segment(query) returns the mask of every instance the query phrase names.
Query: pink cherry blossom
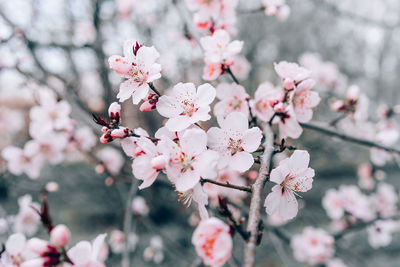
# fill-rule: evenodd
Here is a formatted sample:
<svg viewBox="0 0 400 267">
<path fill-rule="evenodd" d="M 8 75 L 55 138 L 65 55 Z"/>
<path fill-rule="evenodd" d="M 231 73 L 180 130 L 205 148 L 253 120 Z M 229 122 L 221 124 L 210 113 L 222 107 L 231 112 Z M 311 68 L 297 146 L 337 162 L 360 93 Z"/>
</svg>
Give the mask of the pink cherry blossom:
<svg viewBox="0 0 400 267">
<path fill-rule="evenodd" d="M 342 218 L 344 214 L 344 209 L 342 201 L 342 197 L 341 195 L 337 190 L 333 189 L 328 189 L 325 194 L 322 200 L 322 204 L 328 215 L 331 219 L 338 220 Z"/>
<path fill-rule="evenodd" d="M 215 63 L 207 62 L 206 63 L 203 69 L 203 73 L 202 78 L 207 81 L 213 81 L 217 79 L 222 73 L 223 69 L 223 66 L 219 63 Z"/>
<path fill-rule="evenodd" d="M 371 190 L 374 188 L 375 184 L 375 182 L 372 176 L 372 168 L 370 164 L 364 163 L 365 164 L 360 164 L 358 167 L 358 179 L 359 177 L 358 183 L 360 187 L 367 190 Z"/>
<path fill-rule="evenodd" d="M 368 241 L 371 246 L 376 249 L 382 247 L 388 246 L 392 241 L 392 236 L 394 232 L 399 230 L 399 223 L 392 220 L 379 220 L 374 223 L 374 224 L 367 228 L 368 236 Z"/>
<path fill-rule="evenodd" d="M 64 158 L 64 150 L 68 143 L 69 136 L 64 133 L 48 133 L 43 135 L 35 136 L 35 139 L 29 141 L 25 144 L 25 148 L 32 152 L 35 157 L 40 157 L 44 161 L 50 162 L 52 164 L 57 164 L 61 162 Z"/>
<path fill-rule="evenodd" d="M 310 158 L 308 151 L 296 150 L 291 157 L 281 161 L 278 167 L 272 170 L 270 176 L 270 181 L 277 184 L 272 188 L 272 192 L 266 198 L 264 205 L 268 214 L 271 215 L 278 211 L 283 220 L 293 219 L 297 214 L 298 210 L 298 203 L 295 196 L 298 192 L 306 192 L 311 189 L 314 175 L 314 170 L 308 167 Z"/>
<path fill-rule="evenodd" d="M 228 62 L 233 62 L 233 57 L 241 51 L 243 46 L 243 42 L 235 40 L 231 42 L 230 37 L 228 32 L 224 30 L 216 30 L 212 36 L 208 36 L 201 38 L 200 42 L 205 51 L 205 61 L 207 62 L 224 64 Z"/>
<path fill-rule="evenodd" d="M 230 66 L 230 68 L 232 72 L 235 76 L 237 78 L 240 80 L 244 80 L 248 78 L 249 73 L 251 69 L 251 66 L 248 60 L 244 57 L 240 55 L 238 55 L 234 57 L 234 61 L 233 65 Z"/>
<path fill-rule="evenodd" d="M 214 115 L 218 118 L 224 118 L 230 113 L 235 111 L 243 113 L 247 118 L 249 114 L 249 109 L 247 99 L 249 96 L 246 92 L 244 87 L 240 85 L 234 83 L 230 84 L 224 83 L 220 83 L 216 89 L 217 92 L 216 97 L 220 100 L 214 107 Z"/>
<path fill-rule="evenodd" d="M 14 232 L 18 232 L 28 235 L 26 236 L 31 236 L 37 232 L 40 224 L 40 217 L 34 209 L 39 210 L 40 207 L 38 203 L 32 201 L 32 197 L 29 195 L 24 195 L 18 199 L 19 211 L 16 217 L 15 215 L 13 228 Z"/>
<path fill-rule="evenodd" d="M 364 195 L 357 186 L 351 185 L 343 185 L 339 187 L 339 190 L 341 197 L 342 204 L 346 212 L 350 213 L 355 217 L 364 221 L 372 220 L 375 216 L 375 211 L 373 207 L 371 199 Z"/>
<path fill-rule="evenodd" d="M 164 169 L 167 161 L 167 158 L 159 153 L 156 145 L 149 139 L 145 137 L 140 137 L 136 142 L 138 147 L 141 151 L 133 161 L 132 166 L 132 171 L 135 177 L 140 180 L 143 180 L 143 182 L 139 187 L 139 189 L 143 189 L 148 187 L 152 185 L 156 179 L 160 171 Z"/>
<path fill-rule="evenodd" d="M 111 147 L 104 147 L 96 153 L 98 158 L 99 158 L 108 170 L 113 174 L 118 174 L 124 163 L 124 160 L 122 156 L 119 152 L 119 151 Z"/>
<path fill-rule="evenodd" d="M 193 83 L 179 83 L 173 87 L 171 95 L 164 95 L 160 97 L 157 106 L 157 111 L 163 116 L 169 118 L 165 126 L 171 131 L 180 131 L 185 129 L 191 125 L 200 121 L 207 121 L 212 117 L 209 115 L 210 105 L 213 101 L 217 92 L 214 87 L 207 83 L 199 86 L 197 91 Z"/>
<path fill-rule="evenodd" d="M 144 99 L 147 95 L 150 88 L 148 84 L 160 78 L 161 65 L 156 62 L 160 55 L 154 47 L 139 46 L 134 40 L 130 39 L 124 42 L 124 57 L 114 55 L 109 58 L 110 67 L 118 74 L 123 77 L 129 79 L 121 84 L 117 97 L 121 103 L 132 96 L 132 100 L 135 105 L 139 103 L 141 99 Z"/>
<path fill-rule="evenodd" d="M 290 90 L 294 88 L 295 86 L 299 86 L 300 84 L 311 76 L 311 71 L 308 70 L 303 67 L 302 67 L 295 63 L 285 62 L 287 61 L 283 61 L 278 63 L 274 63 L 274 66 L 275 70 L 279 76 L 283 79 L 285 89 Z"/>
<path fill-rule="evenodd" d="M 203 130 L 197 129 L 188 129 L 179 137 L 179 145 L 169 139 L 160 140 L 160 150 L 168 159 L 166 166 L 166 173 L 169 179 L 175 186 L 177 191 L 184 192 L 192 188 L 200 181 L 200 177 L 209 178 L 213 178 L 217 176 L 217 171 L 216 169 L 219 156 L 216 152 L 207 149 L 207 135 Z"/>
<path fill-rule="evenodd" d="M 201 221 L 194 232 L 192 238 L 192 242 L 196 249 L 197 254 L 202 258 L 204 264 L 208 266 L 217 267 L 222 266 L 231 256 L 233 244 L 232 243 L 232 238 L 230 234 L 230 227 L 220 220 L 214 217 L 207 219 Z"/>
<path fill-rule="evenodd" d="M 84 126 L 79 128 L 74 132 L 73 139 L 79 147 L 81 149 L 84 151 L 90 151 L 96 144 L 98 139 L 91 129 L 91 128 L 87 126 Z"/>
<path fill-rule="evenodd" d="M 280 103 L 276 105 L 275 104 L 274 109 L 276 114 L 278 114 L 279 115 L 274 118 L 273 123 L 276 124 L 277 122 L 279 129 L 279 135 L 281 139 L 283 139 L 287 137 L 290 137 L 295 139 L 299 137 L 302 133 L 302 129 L 298 121 L 297 120 L 295 112 L 292 105 L 287 105 Z"/>
<path fill-rule="evenodd" d="M 149 208 L 144 198 L 140 196 L 136 196 L 132 201 L 132 210 L 134 214 L 143 216 L 147 216 L 149 212 Z"/>
<path fill-rule="evenodd" d="M 320 264 L 324 263 L 333 255 L 334 251 L 334 238 L 325 231 L 321 229 L 310 227 L 306 227 L 301 234 L 296 235 L 292 238 L 291 242 L 291 246 L 293 250 L 296 259 L 301 262 L 305 262 L 311 265 Z"/>
<path fill-rule="evenodd" d="M 250 100 L 250 106 L 252 107 L 252 111 L 253 115 L 259 119 L 264 122 L 268 122 L 274 114 L 273 106 L 282 101 L 283 101 L 284 95 L 281 91 L 277 89 L 269 82 L 265 82 L 260 84 L 256 91 L 254 100 Z"/>
<path fill-rule="evenodd" d="M 398 211 L 397 207 L 399 199 L 398 194 L 395 189 L 391 184 L 381 182 L 380 184 L 379 182 L 377 189 L 376 194 L 373 195 L 373 200 L 376 211 L 379 213 L 382 218 L 388 218 L 388 217 L 396 215 Z"/>
<path fill-rule="evenodd" d="M 105 267 L 104 260 L 102 256 L 102 248 L 104 245 L 104 241 L 107 234 L 102 234 L 97 236 L 95 240 L 91 243 L 87 241 L 82 241 L 78 243 L 70 249 L 68 250 L 67 254 L 73 263 L 73 265 L 66 263 L 65 266 L 84 267 L 88 266 L 95 267 Z"/>
<path fill-rule="evenodd" d="M 125 154 L 129 157 L 133 158 L 135 157 L 137 152 L 138 152 L 137 143 L 138 137 L 126 137 L 121 140 L 121 146 Z M 140 136 L 149 137 L 149 134 L 143 129 L 139 127 L 133 130 L 133 131 L 135 134 Z"/>
<path fill-rule="evenodd" d="M 16 233 L 9 236 L 5 244 L 5 250 L 2 254 L 0 258 L 0 266 L 9 267 L 17 267 L 21 266 L 21 267 L 25 266 L 24 263 L 33 258 L 37 257 L 36 253 L 28 249 L 26 237 L 20 233 Z"/>
<path fill-rule="evenodd" d="M 297 121 L 302 122 L 307 122 L 311 120 L 313 113 L 312 108 L 316 107 L 319 103 L 321 99 L 320 98 L 318 93 L 310 90 L 315 83 L 312 79 L 308 79 L 300 84 L 296 89 L 293 95 L 292 100 L 293 106 Z"/>
<path fill-rule="evenodd" d="M 39 177 L 41 169 L 44 163 L 42 158 L 35 155 L 36 151 L 31 149 L 32 147 L 28 145 L 24 147 L 24 149 L 12 146 L 7 147 L 3 149 L 1 154 L 4 159 L 7 160 L 8 166 L 8 170 L 13 174 L 17 175 L 21 175 L 22 173 L 26 173 L 30 178 L 35 179 Z"/>
<path fill-rule="evenodd" d="M 241 172 L 247 171 L 253 164 L 254 160 L 251 153 L 258 149 L 261 143 L 262 133 L 258 127 L 248 128 L 248 120 L 246 116 L 239 112 L 232 112 L 223 120 L 219 123 L 221 128 L 215 127 L 210 128 L 207 133 L 208 137 L 208 146 L 212 149 L 219 152 L 220 158 L 218 166 L 220 169 L 228 166 L 233 170 Z"/>
</svg>

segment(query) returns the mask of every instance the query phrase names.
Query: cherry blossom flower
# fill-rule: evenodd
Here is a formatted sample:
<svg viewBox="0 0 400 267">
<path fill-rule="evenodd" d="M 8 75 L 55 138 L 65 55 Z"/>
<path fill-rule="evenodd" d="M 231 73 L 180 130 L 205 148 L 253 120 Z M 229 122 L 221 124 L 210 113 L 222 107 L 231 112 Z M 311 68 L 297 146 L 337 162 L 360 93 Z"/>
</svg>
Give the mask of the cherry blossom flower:
<svg viewBox="0 0 400 267">
<path fill-rule="evenodd" d="M 143 182 L 139 187 L 139 189 L 143 189 L 148 187 L 152 185 L 156 179 L 160 171 L 164 169 L 168 159 L 163 155 L 159 153 L 156 145 L 149 139 L 145 137 L 140 137 L 136 142 L 138 147 L 141 151 L 133 161 L 132 166 L 132 171 L 135 177 L 140 180 L 143 180 Z"/>
<path fill-rule="evenodd" d="M 399 223 L 392 220 L 378 220 L 371 226 L 367 228 L 368 236 L 368 241 L 371 246 L 376 249 L 382 247 L 388 246 L 391 243 L 392 239 L 392 233 L 399 230 Z"/>
<path fill-rule="evenodd" d="M 247 171 L 254 163 L 253 155 L 250 154 L 259 148 L 261 142 L 262 132 L 258 127 L 248 128 L 248 120 L 246 116 L 239 112 L 232 112 L 223 120 L 219 123 L 221 128 L 215 127 L 210 128 L 207 133 L 208 137 L 208 146 L 212 149 L 219 152 L 220 158 L 218 166 L 220 169 L 228 166 L 233 170 L 241 172 Z"/>
<path fill-rule="evenodd" d="M 119 230 L 113 230 L 110 235 L 109 244 L 111 248 L 111 251 L 116 254 L 119 254 L 123 252 L 126 240 L 125 241 L 125 236 L 123 232 Z M 135 250 L 139 239 L 137 235 L 135 233 L 131 232 L 128 237 L 128 247 L 131 252 Z"/>
<path fill-rule="evenodd" d="M 216 92 L 214 87 L 207 83 L 199 86 L 197 91 L 193 83 L 179 83 L 173 87 L 172 94 L 168 96 L 166 95 L 161 96 L 157 104 L 157 111 L 163 116 L 169 118 L 165 126 L 171 131 L 180 131 L 185 129 L 191 125 L 200 121 L 207 121 L 212 117 L 208 114 L 210 110 L 210 105 L 215 98 Z"/>
<path fill-rule="evenodd" d="M 74 140 L 81 150 L 85 151 L 89 151 L 95 146 L 97 142 L 97 138 L 96 136 L 91 129 L 87 126 L 84 126 L 79 128 L 75 131 L 74 136 L 73 135 Z"/>
<path fill-rule="evenodd" d="M 27 236 L 31 236 L 37 232 L 40 224 L 40 217 L 34 209 L 39 210 L 40 207 L 38 203 L 32 201 L 31 195 L 24 195 L 18 199 L 19 211 L 16 217 L 15 215 L 13 228 L 14 232 L 26 234 Z"/>
<path fill-rule="evenodd" d="M 124 163 L 124 160 L 121 154 L 116 149 L 109 147 L 105 147 L 103 148 L 96 153 L 98 157 L 109 171 L 113 174 L 118 174 Z"/>
<path fill-rule="evenodd" d="M 177 192 L 180 197 L 180 202 L 181 200 L 185 206 L 189 207 L 193 201 L 191 200 L 195 201 L 198 207 L 199 213 L 201 219 L 205 219 L 209 218 L 208 212 L 205 206 L 208 205 L 208 194 L 203 190 L 203 186 L 199 183 L 198 183 L 191 189 L 187 190 L 183 192 Z"/>
<path fill-rule="evenodd" d="M 20 233 L 16 233 L 9 236 L 5 244 L 5 250 L 2 254 L 0 258 L 0 266 L 9 267 L 20 267 L 18 266 L 25 267 L 24 263 L 38 256 L 34 252 L 28 249 L 26 237 Z"/>
<path fill-rule="evenodd" d="M 51 230 L 50 235 L 50 240 L 51 244 L 57 247 L 61 247 L 65 246 L 68 242 L 70 238 L 71 234 L 70 231 L 67 226 L 61 224 L 56 226 Z"/>
<path fill-rule="evenodd" d="M 139 103 L 141 99 L 144 99 L 147 95 L 150 88 L 148 84 L 160 78 L 161 65 L 156 62 L 160 55 L 154 47 L 139 46 L 138 43 L 131 39 L 124 42 L 124 57 L 114 55 L 109 58 L 109 66 L 120 76 L 129 79 L 121 84 L 119 92 L 117 96 L 120 102 L 123 102 L 132 96 L 132 100 L 135 105 Z"/>
<path fill-rule="evenodd" d="M 293 95 L 292 100 L 294 111 L 296 115 L 296 120 L 300 122 L 307 122 L 311 120 L 313 113 L 312 108 L 316 107 L 319 103 L 321 99 L 320 98 L 318 93 L 310 90 L 313 85 L 315 84 L 314 80 L 308 79 L 300 84 L 296 89 Z"/>
<path fill-rule="evenodd" d="M 230 65 L 235 61 L 233 57 L 241 51 L 243 46 L 243 42 L 237 40 L 230 42 L 230 37 L 228 32 L 224 30 L 216 30 L 212 36 L 208 36 L 201 38 L 200 42 L 205 51 L 205 62 L 218 63 Z"/>
<path fill-rule="evenodd" d="M 179 145 L 169 139 L 160 140 L 160 152 L 168 158 L 168 161 L 165 167 L 168 178 L 175 186 L 177 191 L 184 192 L 194 187 L 200 181 L 200 177 L 207 178 L 215 178 L 217 175 L 217 171 L 218 153 L 207 149 L 207 135 L 203 130 L 197 129 L 188 129 L 179 137 Z"/>
<path fill-rule="evenodd" d="M 67 254 L 73 263 L 73 265 L 65 263 L 66 266 L 85 267 L 86 266 L 105 267 L 104 262 L 104 258 L 102 254 L 102 248 L 104 245 L 104 241 L 107 234 L 101 234 L 95 238 L 95 240 L 91 243 L 87 241 L 82 241 L 76 244 L 75 246 L 68 250 Z"/>
<path fill-rule="evenodd" d="M 197 254 L 202 258 L 204 264 L 208 266 L 217 267 L 222 266 L 231 256 L 233 244 L 229 226 L 220 220 L 214 217 L 201 221 L 194 232 L 192 238 L 192 242 L 196 249 Z"/>
<path fill-rule="evenodd" d="M 371 199 L 362 193 L 358 187 L 353 185 L 340 185 L 339 190 L 341 197 L 342 204 L 346 212 L 350 213 L 355 217 L 364 221 L 369 221 L 375 217 L 375 211 L 373 207 Z"/>
<path fill-rule="evenodd" d="M 218 119 L 225 118 L 229 113 L 234 112 L 239 112 L 243 113 L 247 118 L 249 114 L 249 109 L 247 99 L 249 96 L 246 92 L 244 87 L 240 85 L 234 83 L 230 84 L 224 83 L 220 83 L 216 89 L 217 92 L 216 97 L 220 100 L 214 107 L 214 114 Z"/>
<path fill-rule="evenodd" d="M 202 78 L 207 81 L 211 81 L 215 80 L 221 75 L 223 71 L 223 67 L 222 64 L 218 63 L 206 62 L 206 63 L 203 69 L 203 73 Z"/>
<path fill-rule="evenodd" d="M 137 137 L 128 137 L 121 139 L 121 146 L 123 150 L 127 156 L 133 158 L 135 157 L 137 153 L 140 153 L 141 149 L 138 149 L 137 142 L 139 138 Z M 137 135 L 145 137 L 149 137 L 149 134 L 143 129 L 139 127 L 139 128 L 134 129 L 133 132 Z"/>
<path fill-rule="evenodd" d="M 268 214 L 271 215 L 278 211 L 283 220 L 288 220 L 293 218 L 297 215 L 298 209 L 298 203 L 295 196 L 298 192 L 306 192 L 311 189 L 314 175 L 314 170 L 308 167 L 310 157 L 308 151 L 296 150 L 291 157 L 281 161 L 278 167 L 272 170 L 270 176 L 270 181 L 271 181 L 277 184 L 272 188 L 272 192 L 266 198 L 264 205 Z"/>
<path fill-rule="evenodd" d="M 331 219 L 337 220 L 343 217 L 344 213 L 344 209 L 342 201 L 342 197 L 340 193 L 337 190 L 333 189 L 328 189 L 325 194 L 322 200 L 322 204 L 328 215 Z"/>
<path fill-rule="evenodd" d="M 35 157 L 40 157 L 44 161 L 50 162 L 52 164 L 59 164 L 64 158 L 64 150 L 68 144 L 69 138 L 67 134 L 63 133 L 49 133 L 44 135 L 35 136 L 35 139 L 29 141 L 25 144 L 25 148 L 32 152 Z"/>
<path fill-rule="evenodd" d="M 32 150 L 32 147 L 28 145 L 24 147 L 24 149 L 12 146 L 7 147 L 2 150 L 2 157 L 7 160 L 9 172 L 16 175 L 20 175 L 25 172 L 30 178 L 35 179 L 39 177 L 41 169 L 44 163 L 42 158 L 37 156 L 35 150 Z"/>
<path fill-rule="evenodd" d="M 275 88 L 270 82 L 265 82 L 260 84 L 256 91 L 254 100 L 249 101 L 251 106 L 253 115 L 260 119 L 260 120 L 264 122 L 268 122 L 272 117 L 274 115 L 274 111 L 273 106 L 282 101 L 283 101 L 284 95 L 280 90 Z"/>
<path fill-rule="evenodd" d="M 311 77 L 311 71 L 306 69 L 307 68 L 302 67 L 295 63 L 285 62 L 287 61 L 283 61 L 278 63 L 274 63 L 274 66 L 275 70 L 279 76 L 283 79 L 284 87 L 287 90 L 291 90 L 302 85 L 302 82 L 304 82 Z"/>
<path fill-rule="evenodd" d="M 276 114 L 278 115 L 272 120 L 273 124 L 278 124 L 280 138 L 283 139 L 287 137 L 290 137 L 295 139 L 299 137 L 302 133 L 302 129 L 296 118 L 296 114 L 295 113 L 292 105 L 287 105 L 280 103 L 274 106 L 275 115 Z"/>
<path fill-rule="evenodd" d="M 291 242 L 291 246 L 293 250 L 296 259 L 301 262 L 305 262 L 312 265 L 317 264 L 323 264 L 333 255 L 334 251 L 334 238 L 325 231 L 321 229 L 310 227 L 306 227 L 301 234 L 296 235 L 292 238 Z"/>
<path fill-rule="evenodd" d="M 396 215 L 398 210 L 397 209 L 398 200 L 399 200 L 398 194 L 395 189 L 391 184 L 384 183 L 380 182 L 378 186 L 376 192 L 377 193 L 373 195 L 373 200 L 375 209 L 379 213 L 382 218 L 388 218 L 388 217 Z"/>
<path fill-rule="evenodd" d="M 136 196 L 132 201 L 132 210 L 134 214 L 143 216 L 147 216 L 149 213 L 149 208 L 144 198 L 140 196 Z"/>
</svg>

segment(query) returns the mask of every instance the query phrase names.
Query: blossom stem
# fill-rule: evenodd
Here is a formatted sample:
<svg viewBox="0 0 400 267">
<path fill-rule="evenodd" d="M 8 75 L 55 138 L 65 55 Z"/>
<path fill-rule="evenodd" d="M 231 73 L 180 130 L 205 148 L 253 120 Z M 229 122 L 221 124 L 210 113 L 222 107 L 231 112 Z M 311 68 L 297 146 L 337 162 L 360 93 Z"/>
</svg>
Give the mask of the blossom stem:
<svg viewBox="0 0 400 267">
<path fill-rule="evenodd" d="M 233 73 L 232 72 L 229 66 L 225 68 L 226 71 L 231 77 L 236 84 L 240 84 L 240 83 Z"/>
<path fill-rule="evenodd" d="M 161 96 L 161 93 L 157 90 L 152 82 L 148 83 L 149 87 L 159 96 Z"/>
<path fill-rule="evenodd" d="M 254 266 L 254 262 L 255 260 L 254 256 L 256 244 L 258 237 L 258 227 L 260 220 L 260 211 L 261 205 L 262 189 L 265 181 L 267 177 L 268 170 L 270 169 L 270 160 L 273 154 L 274 149 L 273 145 L 274 135 L 269 125 L 266 125 L 264 131 L 266 137 L 264 154 L 261 157 L 261 164 L 258 176 L 256 180 L 252 186 L 252 193 L 248 220 L 247 231 L 250 232 L 250 237 L 248 241 L 245 246 L 244 261 L 243 267 L 250 267 Z"/>
<path fill-rule="evenodd" d="M 370 147 L 375 147 L 389 152 L 393 152 L 399 154 L 400 154 L 400 149 L 379 144 L 368 140 L 355 137 L 349 136 L 345 134 L 339 133 L 335 131 L 315 124 L 307 123 L 300 123 L 300 125 L 304 128 L 312 130 L 317 131 L 324 134 L 337 137 L 343 140 L 365 146 Z"/>
<path fill-rule="evenodd" d="M 228 183 L 222 183 L 214 180 L 203 178 L 201 178 L 200 182 L 203 186 L 204 183 L 209 183 L 224 187 L 230 188 L 234 189 L 251 193 L 252 191 L 251 187 L 247 186 L 240 186 Z"/>
</svg>

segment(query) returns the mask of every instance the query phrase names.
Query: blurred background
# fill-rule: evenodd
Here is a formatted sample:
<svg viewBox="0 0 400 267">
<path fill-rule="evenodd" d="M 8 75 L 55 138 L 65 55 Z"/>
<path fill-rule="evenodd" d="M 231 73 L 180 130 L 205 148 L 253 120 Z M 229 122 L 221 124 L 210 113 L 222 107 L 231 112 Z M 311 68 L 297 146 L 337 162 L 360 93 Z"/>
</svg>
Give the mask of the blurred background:
<svg viewBox="0 0 400 267">
<path fill-rule="evenodd" d="M 203 57 L 194 37 L 201 34 L 193 32 L 192 17 L 183 0 L 156 0 L 0 0 L 0 150 L 11 144 L 21 147 L 28 140 L 29 109 L 38 103 L 34 93 L 41 88 L 51 88 L 59 98 L 67 100 L 72 106 L 71 116 L 79 126 L 88 126 L 95 136 L 100 136 L 100 127 L 91 120 L 91 113 L 106 115 L 109 104 L 115 101 L 121 79 L 109 69 L 107 60 L 110 55 L 121 54 L 124 40 L 132 38 L 148 46 L 154 45 L 161 55 L 162 78 L 154 84 L 163 92 L 178 82 L 205 83 L 202 79 Z M 381 106 L 392 107 L 399 104 L 400 64 L 400 1 L 396 0 L 347 0 L 287 0 L 291 13 L 285 21 L 267 15 L 260 8 L 262 2 L 241 0 L 237 8 L 237 34 L 233 39 L 244 40 L 241 69 L 234 70 L 251 97 L 260 83 L 268 80 L 278 85 L 279 81 L 272 64 L 283 60 L 298 62 L 312 69 L 318 82 L 317 86 L 323 100 L 314 112 L 313 122 L 328 122 L 338 117 L 329 109 L 329 99 L 333 96 L 342 96 L 350 85 L 358 85 L 362 93 L 369 97 L 368 123 L 379 120 Z M 0 158 L 0 215 L 4 218 L 18 213 L 18 197 L 29 193 L 37 203 L 41 188 L 50 181 L 58 182 L 61 190 L 49 196 L 50 210 L 55 222 L 67 224 L 71 229 L 73 241 L 90 240 L 100 233 L 123 230 L 127 202 L 132 177 L 130 163 L 118 144 L 104 145 L 97 142 L 89 152 L 98 156 L 105 147 L 116 150 L 111 159 L 121 158 L 123 168 L 115 177 L 101 170 L 101 155 L 99 161 L 87 159 L 75 151 L 67 152 L 66 161 L 58 165 L 45 165 L 38 179 L 33 180 L 24 175 L 14 176 L 6 171 L 6 162 Z M 134 193 L 137 208 L 132 217 L 131 266 L 201 266 L 190 240 L 197 217 L 192 215 L 193 207 L 187 208 L 181 203 L 165 177 L 161 177 L 151 188 Z M 313 189 L 300 201 L 306 206 L 295 219 L 282 227 L 290 235 L 298 232 L 306 225 L 325 227 L 330 223 L 321 205 L 321 198 L 328 188 L 336 188 L 341 184 L 358 184 L 357 165 L 369 162 L 370 154 L 368 149 L 305 129 L 301 139 L 289 141 L 291 145 L 308 150 L 311 155 L 311 165 L 316 171 Z M 349 266 L 400 266 L 400 241 L 397 234 L 390 246 L 375 251 L 368 243 L 363 229 L 337 242 L 337 255 Z M 262 243 L 257 252 L 257 266 L 301 266 L 293 257 L 291 248 L 271 232 L 265 231 Z M 153 135 L 162 122 L 162 118 L 153 112 L 140 112 L 129 100 L 123 104 L 123 124 L 133 128 L 140 126 Z M 396 164 L 390 163 L 378 169 L 385 171 L 385 180 L 400 189 L 399 172 Z M 243 256 L 243 240 L 235 236 L 234 258 L 227 266 L 237 266 Z M 120 266 L 121 253 L 110 251 L 107 266 Z M 0 236 L 2 243 L 6 240 L 8 233 L 5 229 Z M 231 82 L 230 78 L 224 76 L 217 80 Z M 250 201 L 244 198 L 242 203 L 245 208 Z M 358 135 L 363 136 L 364 131 L 356 131 Z M 45 231 L 40 229 L 40 235 L 45 236 Z"/>
</svg>

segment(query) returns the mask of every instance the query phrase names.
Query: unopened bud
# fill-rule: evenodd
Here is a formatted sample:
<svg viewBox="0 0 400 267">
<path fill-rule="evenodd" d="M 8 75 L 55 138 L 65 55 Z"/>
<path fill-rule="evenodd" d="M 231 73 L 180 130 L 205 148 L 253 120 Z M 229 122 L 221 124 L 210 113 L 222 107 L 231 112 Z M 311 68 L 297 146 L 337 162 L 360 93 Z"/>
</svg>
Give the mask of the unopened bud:
<svg viewBox="0 0 400 267">
<path fill-rule="evenodd" d="M 122 106 L 117 103 L 118 102 L 114 102 L 109 106 L 108 113 L 111 120 L 115 119 L 118 120 L 120 116 L 121 107 Z"/>
<path fill-rule="evenodd" d="M 35 253 L 40 255 L 46 252 L 48 248 L 48 242 L 44 240 L 37 238 L 33 238 L 29 240 L 28 239 L 27 246 L 31 251 L 35 252 Z"/>
<path fill-rule="evenodd" d="M 285 77 L 284 84 L 284 89 L 290 91 L 288 90 L 292 90 L 294 87 L 294 81 L 292 79 L 286 78 Z"/>
<path fill-rule="evenodd" d="M 129 130 L 127 128 L 121 127 L 118 129 L 116 129 L 111 132 L 111 136 L 114 138 L 123 138 L 127 136 L 129 132 Z"/>
<path fill-rule="evenodd" d="M 59 225 L 58 225 L 51 231 L 50 236 L 50 240 L 53 245 L 57 247 L 61 247 L 65 246 L 68 242 L 70 238 L 70 231 L 67 226 L 61 224 Z"/>
<path fill-rule="evenodd" d="M 330 103 L 330 108 L 335 111 L 338 111 L 344 108 L 344 102 L 341 100 L 335 100 Z"/>
</svg>

